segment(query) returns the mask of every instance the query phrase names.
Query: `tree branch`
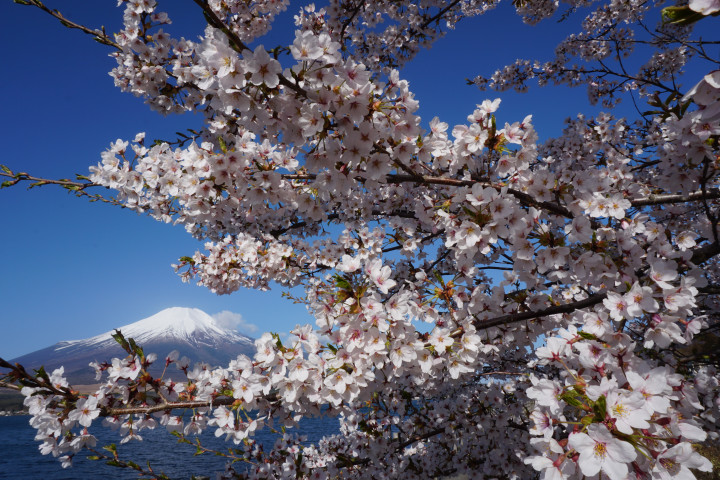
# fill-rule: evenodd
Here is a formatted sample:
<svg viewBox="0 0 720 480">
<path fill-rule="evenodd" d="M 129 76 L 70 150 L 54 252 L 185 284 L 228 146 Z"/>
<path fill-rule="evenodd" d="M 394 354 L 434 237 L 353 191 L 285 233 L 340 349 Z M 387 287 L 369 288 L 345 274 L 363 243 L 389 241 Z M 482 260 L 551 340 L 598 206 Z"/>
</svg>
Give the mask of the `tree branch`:
<svg viewBox="0 0 720 480">
<path fill-rule="evenodd" d="M 20 391 L 21 389 L 22 388 L 17 385 L 16 385 L 2 381 L 0 381 L 0 388 L 4 388 L 13 390 Z"/>
<path fill-rule="evenodd" d="M 150 406 L 140 407 L 114 408 L 107 408 L 103 409 L 103 416 L 119 416 L 129 414 L 147 414 L 169 410 L 178 409 L 197 408 L 208 407 L 218 405 L 232 405 L 237 399 L 230 397 L 221 397 L 214 400 L 192 401 L 164 402 L 160 404 Z"/>
<path fill-rule="evenodd" d="M 583 300 L 550 307 L 543 310 L 509 314 L 485 320 L 478 320 L 474 322 L 477 329 L 484 329 L 505 325 L 525 320 L 535 319 L 557 314 L 570 313 L 577 310 L 593 306 L 603 301 L 607 296 L 607 292 L 603 292 L 592 295 Z"/>
<path fill-rule="evenodd" d="M 215 14 L 206 1 L 200 0 L 193 0 L 203 11 L 207 19 L 212 26 L 222 31 L 227 37 L 236 52 L 241 53 L 246 50 L 250 50 L 234 32 Z M 281 74 L 278 76 L 280 84 L 294 91 L 302 97 L 307 97 L 307 92 L 297 85 L 291 82 Z"/>
<path fill-rule="evenodd" d="M 553 306 L 543 310 L 509 314 L 485 320 L 478 320 L 474 323 L 477 329 L 485 329 L 509 324 L 525 320 L 535 319 L 557 314 L 571 313 L 577 310 L 593 306 L 603 301 L 607 296 L 607 292 L 600 292 L 580 301 Z M 720 253 L 720 243 L 710 243 L 698 248 L 694 250 L 691 260 L 694 264 L 701 264 Z M 462 335 L 462 331 L 458 329 L 451 334 L 454 336 Z"/>
<path fill-rule="evenodd" d="M 92 182 L 82 182 L 72 181 L 68 179 L 49 179 L 32 176 L 25 172 L 14 173 L 8 169 L 3 168 L 3 171 L 0 171 L 0 177 L 4 177 L 13 179 L 3 182 L 0 188 L 4 188 L 9 187 L 21 182 L 26 181 L 35 182 L 30 185 L 30 188 L 37 186 L 50 185 L 48 184 L 59 185 L 73 191 L 80 191 L 90 187 L 101 186 Z"/>
<path fill-rule="evenodd" d="M 46 6 L 39 0 L 15 0 L 15 3 L 31 6 L 34 6 L 44 11 L 59 20 L 62 24 L 64 26 L 71 29 L 77 29 L 85 33 L 94 37 L 99 43 L 113 47 L 120 51 L 123 50 L 121 46 L 115 42 L 105 33 L 104 29 L 93 30 L 85 26 L 69 20 L 62 15 L 58 10 L 52 10 Z"/>
<path fill-rule="evenodd" d="M 687 195 L 677 194 L 651 195 L 647 197 L 632 199 L 630 204 L 635 207 L 656 205 L 678 203 L 683 203 L 702 200 L 713 199 L 720 199 L 720 189 L 708 189 L 707 192 L 699 191 L 693 192 Z"/>
</svg>

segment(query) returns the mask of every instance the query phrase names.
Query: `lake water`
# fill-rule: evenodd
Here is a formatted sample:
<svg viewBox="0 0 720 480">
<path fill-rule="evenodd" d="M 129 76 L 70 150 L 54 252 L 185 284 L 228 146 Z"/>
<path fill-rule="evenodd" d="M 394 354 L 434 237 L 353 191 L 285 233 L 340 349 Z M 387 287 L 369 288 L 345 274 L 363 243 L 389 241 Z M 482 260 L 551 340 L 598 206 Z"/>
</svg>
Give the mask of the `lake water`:
<svg viewBox="0 0 720 480">
<path fill-rule="evenodd" d="M 108 466 L 101 461 L 92 461 L 85 458 L 87 451 L 75 456 L 71 468 L 63 469 L 55 457 L 41 455 L 38 449 L 39 443 L 34 440 L 35 430 L 28 424 L 30 416 L 0 416 L 0 479 L 25 480 L 93 480 L 97 479 L 120 480 L 138 479 L 138 474 L 131 470 Z M 214 478 L 214 472 L 223 471 L 226 462 L 223 458 L 207 454 L 194 457 L 195 448 L 186 444 L 181 444 L 161 426 L 153 430 L 142 430 L 143 442 L 132 441 L 124 445 L 117 445 L 121 459 L 130 460 L 144 466 L 148 460 L 156 472 L 162 471 L 172 479 L 188 479 L 193 475 L 204 475 Z M 308 442 L 315 442 L 324 436 L 338 432 L 338 420 L 334 418 L 303 419 L 298 433 L 307 436 Z M 110 443 L 119 443 L 120 438 L 117 432 L 99 425 L 91 431 L 98 439 L 97 450 Z M 223 451 L 235 444 L 214 437 L 214 428 L 206 430 L 200 438 L 203 446 Z M 254 437 L 267 448 L 273 445 L 277 438 L 275 434 L 262 432 Z"/>
</svg>

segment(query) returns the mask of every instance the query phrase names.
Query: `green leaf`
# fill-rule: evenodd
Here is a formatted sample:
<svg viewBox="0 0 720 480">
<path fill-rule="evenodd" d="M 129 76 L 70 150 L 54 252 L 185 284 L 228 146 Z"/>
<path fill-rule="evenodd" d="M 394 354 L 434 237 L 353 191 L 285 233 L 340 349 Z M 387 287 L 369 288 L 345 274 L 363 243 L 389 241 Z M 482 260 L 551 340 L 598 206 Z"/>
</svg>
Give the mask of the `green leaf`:
<svg viewBox="0 0 720 480">
<path fill-rule="evenodd" d="M 559 396 L 559 398 L 568 404 L 575 407 L 582 407 L 583 404 L 582 401 L 576 398 L 577 393 L 573 391 L 568 391 Z"/>
<path fill-rule="evenodd" d="M 44 366 L 40 366 L 38 369 L 34 370 L 36 377 L 42 378 L 43 379 L 49 382 L 49 377 L 44 368 Z"/>
<path fill-rule="evenodd" d="M 338 287 L 345 290 L 352 291 L 352 287 L 350 283 L 345 277 L 338 275 L 335 276 L 336 286 Z"/>
<path fill-rule="evenodd" d="M 5 181 L 0 184 L 0 188 L 4 188 L 9 187 L 15 184 L 11 181 Z"/>
<path fill-rule="evenodd" d="M 698 12 L 691 10 L 689 6 L 673 6 L 662 9 L 661 15 L 664 22 L 683 26 L 692 24 L 704 18 L 704 15 Z"/>
<path fill-rule="evenodd" d="M 593 405 L 593 411 L 595 415 L 594 417 L 596 421 L 600 422 L 604 421 L 607 413 L 606 397 L 602 394 L 598 399 Z"/>
<path fill-rule="evenodd" d="M 111 335 L 114 340 L 127 352 L 132 353 L 131 349 L 129 344 L 122 334 L 120 330 L 115 330 L 115 333 Z"/>
<path fill-rule="evenodd" d="M 594 335 L 587 332 L 579 331 L 578 334 L 581 337 L 588 340 L 597 340 L 597 337 Z"/>
<path fill-rule="evenodd" d="M 117 447 L 114 443 L 103 447 L 103 449 L 111 452 L 114 454 L 118 453 L 117 452 Z"/>
<path fill-rule="evenodd" d="M 157 475 L 157 478 L 164 480 L 171 480 L 165 474 L 161 473 L 162 474 Z M 153 472 L 152 468 L 150 464 L 150 463 L 149 459 L 146 463 L 148 470 L 148 471 Z"/>
<path fill-rule="evenodd" d="M 144 353 L 141 347 L 140 347 L 135 343 L 134 339 L 130 338 L 128 341 L 132 352 L 139 356 L 141 360 L 144 360 Z"/>
<path fill-rule="evenodd" d="M 462 208 L 463 210 L 469 217 L 474 218 L 477 214 L 478 213 L 472 210 L 467 206 L 463 205 Z"/>
</svg>

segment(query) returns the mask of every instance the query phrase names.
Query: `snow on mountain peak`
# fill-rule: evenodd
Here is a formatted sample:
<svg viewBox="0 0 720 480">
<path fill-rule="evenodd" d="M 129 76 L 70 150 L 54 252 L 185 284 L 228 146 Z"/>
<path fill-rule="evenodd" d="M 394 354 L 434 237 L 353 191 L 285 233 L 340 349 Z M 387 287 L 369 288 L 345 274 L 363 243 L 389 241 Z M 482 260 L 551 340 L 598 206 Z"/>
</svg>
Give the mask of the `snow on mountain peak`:
<svg viewBox="0 0 720 480">
<path fill-rule="evenodd" d="M 253 340 L 231 329 L 224 328 L 219 321 L 201 310 L 194 308 L 173 307 L 161 311 L 147 318 L 117 328 L 126 339 L 134 339 L 145 352 L 164 355 L 175 349 L 193 361 L 204 361 L 211 365 L 225 365 L 240 354 L 251 356 L 256 352 Z M 50 371 L 63 365 L 67 376 L 75 383 L 93 383 L 95 378 L 94 370 L 87 368 L 90 362 L 107 361 L 111 358 L 120 355 L 122 351 L 111 335 L 116 331 L 112 330 L 87 339 L 59 342 L 52 346 L 25 355 L 15 360 L 25 365 L 35 368 L 43 365 Z M 153 365 L 155 375 L 159 375 L 166 363 L 160 361 Z"/>
<path fill-rule="evenodd" d="M 163 310 L 149 317 L 118 328 L 126 339 L 131 337 L 140 345 L 155 340 L 167 341 L 172 340 L 178 340 L 189 343 L 195 343 L 200 339 L 206 344 L 212 339 L 253 344 L 252 340 L 232 330 L 220 326 L 214 318 L 201 310 L 194 308 L 172 307 Z M 115 343 L 111 336 L 115 331 L 113 330 L 88 339 L 65 342 L 62 348 L 78 345 L 89 345 Z"/>
<path fill-rule="evenodd" d="M 177 338 L 188 338 L 201 333 L 224 336 L 235 333 L 219 326 L 211 316 L 201 310 L 194 308 L 172 307 L 163 310 L 149 317 L 123 327 L 121 331 L 126 338 L 133 338 L 140 342 L 146 337 L 169 336 Z"/>
</svg>

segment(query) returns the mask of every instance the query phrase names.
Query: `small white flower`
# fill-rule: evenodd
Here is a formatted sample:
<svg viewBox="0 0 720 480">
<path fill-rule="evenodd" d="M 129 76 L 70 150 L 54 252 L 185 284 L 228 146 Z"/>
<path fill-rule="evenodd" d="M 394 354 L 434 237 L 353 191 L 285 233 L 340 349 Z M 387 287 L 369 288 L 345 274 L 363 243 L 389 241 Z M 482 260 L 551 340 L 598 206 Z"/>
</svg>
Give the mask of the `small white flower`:
<svg viewBox="0 0 720 480">
<path fill-rule="evenodd" d="M 568 446 L 576 450 L 579 454 L 578 465 L 584 476 L 592 476 L 597 474 L 601 471 L 612 480 L 625 480 L 628 472 L 628 463 L 634 461 L 637 455 L 634 447 L 630 444 L 614 437 L 603 424 L 591 424 L 588 428 L 586 433 L 574 433 L 569 436 Z"/>
<path fill-rule="evenodd" d="M 93 420 L 99 416 L 100 411 L 97 407 L 97 397 L 90 397 L 78 400 L 76 404 L 76 409 L 71 411 L 67 416 L 70 420 L 79 422 L 81 426 L 88 427 L 91 425 Z"/>
<path fill-rule="evenodd" d="M 382 266 L 382 262 L 378 259 L 366 266 L 370 278 L 377 287 L 383 294 L 387 294 L 389 290 L 395 286 L 396 282 L 390 278 L 392 272 L 389 266 Z"/>
<path fill-rule="evenodd" d="M 687 442 L 682 442 L 659 454 L 652 465 L 653 478 L 659 478 L 663 480 L 693 480 L 696 478 L 689 469 L 691 468 L 706 472 L 712 472 L 712 465 L 710 461 L 693 450 L 692 446 Z"/>
<path fill-rule="evenodd" d="M 688 7 L 692 10 L 702 14 L 706 16 L 711 15 L 719 11 L 720 11 L 720 0 L 690 0 Z"/>
<path fill-rule="evenodd" d="M 645 408 L 645 403 L 640 393 L 634 393 L 628 394 L 624 392 L 614 391 L 608 394 L 607 399 L 607 410 L 609 415 L 616 421 L 615 425 L 619 431 L 630 435 L 634 433 L 633 428 L 649 428 L 650 424 L 646 421 L 650 419 L 650 414 Z"/>
</svg>

